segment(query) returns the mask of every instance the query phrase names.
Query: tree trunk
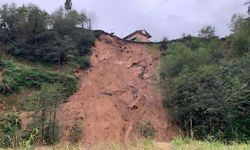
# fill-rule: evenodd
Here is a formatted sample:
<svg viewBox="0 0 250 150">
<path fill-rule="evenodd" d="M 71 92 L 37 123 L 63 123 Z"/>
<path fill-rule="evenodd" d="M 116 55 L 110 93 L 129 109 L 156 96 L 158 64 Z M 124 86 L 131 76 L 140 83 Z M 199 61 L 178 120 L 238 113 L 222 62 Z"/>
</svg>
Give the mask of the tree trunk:
<svg viewBox="0 0 250 150">
<path fill-rule="evenodd" d="M 5 40 L 3 38 L 2 42 L 2 46 L 0 50 L 0 59 L 2 57 L 5 44 Z"/>
<path fill-rule="evenodd" d="M 193 133 L 194 135 L 193 129 L 192 116 L 190 118 L 190 134 L 192 140 L 193 138 Z"/>
<path fill-rule="evenodd" d="M 59 54 L 58 59 L 59 72 L 60 70 L 61 72 L 61 59 L 59 58 L 61 58 Z"/>
<path fill-rule="evenodd" d="M 54 111 L 53 124 L 53 132 L 52 130 L 53 139 L 52 143 L 56 142 L 55 141 L 55 130 L 56 116 L 56 112 L 57 104 L 57 100 L 55 100 Z"/>
<path fill-rule="evenodd" d="M 45 119 L 45 101 L 43 98 L 42 103 L 42 141 L 44 144 L 44 133 Z"/>
</svg>

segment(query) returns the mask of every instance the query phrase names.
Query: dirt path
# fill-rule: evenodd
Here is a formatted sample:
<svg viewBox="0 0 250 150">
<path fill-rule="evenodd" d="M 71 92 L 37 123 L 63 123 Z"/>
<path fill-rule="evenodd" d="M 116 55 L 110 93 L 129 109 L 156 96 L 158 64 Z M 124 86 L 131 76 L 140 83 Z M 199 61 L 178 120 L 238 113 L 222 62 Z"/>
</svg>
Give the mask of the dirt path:
<svg viewBox="0 0 250 150">
<path fill-rule="evenodd" d="M 74 95 L 69 98 L 69 102 L 61 105 L 58 114 L 58 119 L 60 123 L 62 133 L 62 140 L 66 142 L 69 129 L 76 123 L 80 123 L 83 127 L 82 142 L 88 145 L 92 145 L 99 141 L 127 142 L 130 139 L 134 137 L 141 137 L 139 130 L 140 121 L 149 121 L 156 131 L 156 140 L 161 141 L 167 141 L 177 134 L 177 128 L 172 125 L 162 107 L 161 100 L 161 96 L 154 86 L 152 80 L 154 73 L 154 68 L 157 68 L 159 56 L 159 54 L 150 54 L 146 47 L 140 44 L 125 43 L 108 35 L 101 35 L 100 39 L 96 42 L 96 46 L 91 57 L 92 67 L 86 71 L 83 71 L 77 74 L 82 81 L 80 89 Z"/>
</svg>

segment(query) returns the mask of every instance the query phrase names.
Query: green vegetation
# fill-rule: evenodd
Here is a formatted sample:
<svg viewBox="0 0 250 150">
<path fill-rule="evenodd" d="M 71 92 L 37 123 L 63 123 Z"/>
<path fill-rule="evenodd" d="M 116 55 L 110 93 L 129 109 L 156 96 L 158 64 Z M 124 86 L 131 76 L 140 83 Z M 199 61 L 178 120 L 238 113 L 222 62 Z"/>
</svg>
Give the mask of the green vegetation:
<svg viewBox="0 0 250 150">
<path fill-rule="evenodd" d="M 199 37 L 206 39 L 208 39 L 214 37 L 215 37 L 215 27 L 211 26 L 206 26 L 200 30 L 199 33 Z"/>
<path fill-rule="evenodd" d="M 65 97 L 66 97 L 72 94 L 77 88 L 77 79 L 73 76 L 65 74 L 59 73 L 53 73 L 39 70 L 32 67 L 30 67 L 26 65 L 14 63 L 11 61 L 6 60 L 2 60 L 2 64 L 0 64 L 0 69 L 3 74 L 2 80 L 0 83 L 0 93 L 3 94 L 13 93 L 13 92 L 22 90 L 26 88 L 39 88 L 45 83 L 55 83 L 62 84 L 61 92 L 64 96 Z"/>
<path fill-rule="evenodd" d="M 212 141 L 198 141 L 187 138 L 177 138 L 171 141 L 171 149 L 176 150 L 248 150 L 250 147 L 250 145 L 248 144 L 242 144 L 234 143 L 226 145 L 224 143 Z"/>
<path fill-rule="evenodd" d="M 2 119 L 0 121 L 0 143 L 1 143 L 0 145 L 4 147 L 13 146 L 11 145 L 16 146 L 14 143 L 13 139 L 14 139 L 17 133 L 17 131 L 21 129 L 21 121 L 19 117 L 16 114 L 12 113 L 6 113 L 2 116 L 1 117 Z"/>
<path fill-rule="evenodd" d="M 82 127 L 79 123 L 75 123 L 77 124 L 74 124 L 73 128 L 72 126 L 71 129 L 69 131 L 69 142 L 73 144 L 78 144 L 76 143 L 80 142 L 83 131 Z"/>
<path fill-rule="evenodd" d="M 1 100 L 2 103 L 8 104 L 13 106 L 19 111 L 30 111 L 35 112 L 33 116 L 33 121 L 29 124 L 27 129 L 23 130 L 18 129 L 13 127 L 8 122 L 4 121 L 0 127 L 3 132 L 0 133 L 4 135 L 0 139 L 4 141 L 0 146 L 11 146 L 15 145 L 17 138 L 19 142 L 27 140 L 33 133 L 33 129 L 38 129 L 35 137 L 28 141 L 32 143 L 36 142 L 41 143 L 51 144 L 59 141 L 59 128 L 55 119 L 56 117 L 56 111 L 57 105 L 64 101 L 77 90 L 78 86 L 78 82 L 77 78 L 71 75 L 48 71 L 36 69 L 32 67 L 11 61 L 3 59 L 2 63 L 0 68 L 3 73 L 2 81 L 0 83 L 0 96 L 9 95 L 14 95 L 20 92 L 25 91 L 30 89 L 34 89 L 27 96 L 22 99 L 18 99 L 11 104 L 7 102 Z M 8 106 L 5 106 L 5 112 L 12 111 L 12 107 Z M 5 132 L 6 126 L 10 126 L 9 132 Z M 15 134 L 15 139 L 12 138 Z"/>
<path fill-rule="evenodd" d="M 223 39 L 219 39 L 215 34 L 215 27 L 207 26 L 201 29 L 197 38 L 190 35 L 174 41 L 164 40 L 158 44 L 146 45 L 151 49 L 150 53 L 162 52 L 161 61 L 161 70 L 160 74 L 162 90 L 165 97 L 164 105 L 174 119 L 183 129 L 190 138 L 176 138 L 170 144 L 158 143 L 151 140 L 155 137 L 155 130 L 149 122 L 141 122 L 139 129 L 145 140 L 141 141 L 132 141 L 131 145 L 117 144 L 98 144 L 95 149 L 150 149 L 210 149 L 249 149 L 249 145 L 236 143 L 249 143 L 250 137 L 250 19 L 240 15 L 233 15 L 231 29 L 233 34 Z M 66 0 L 65 9 L 61 7 L 50 14 L 34 5 L 30 5 L 18 7 L 14 4 L 9 5 L 5 4 L 0 9 L 0 104 L 4 105 L 0 117 L 0 146 L 5 148 L 10 147 L 25 147 L 29 150 L 33 144 L 54 144 L 60 141 L 59 125 L 56 121 L 57 107 L 78 89 L 78 79 L 67 71 L 63 73 L 62 69 L 67 67 L 84 69 L 90 66 L 90 59 L 89 55 L 98 35 L 91 30 L 91 21 L 83 11 L 79 12 L 72 9 L 72 0 Z M 78 123 L 70 129 L 69 141 L 75 144 L 80 141 L 83 130 Z M 21 119 L 17 111 L 33 113 L 32 120 L 25 129 L 21 129 Z M 26 60 L 31 64 L 41 63 L 43 67 L 36 67 L 21 62 L 19 60 Z M 8 61 L 8 55 L 15 57 Z M 246 2 L 249 8 L 248 13 L 250 12 L 249 2 Z"/>
<path fill-rule="evenodd" d="M 223 143 L 219 142 L 203 141 L 198 141 L 186 138 L 177 138 L 172 140 L 172 141 L 168 143 L 158 142 L 148 139 L 140 140 L 134 140 L 130 143 L 126 144 L 122 144 L 109 142 L 105 143 L 99 143 L 93 146 L 91 149 L 96 150 L 249 150 L 250 146 L 249 144 L 242 144 L 234 143 L 227 145 Z M 54 149 L 69 150 L 87 150 L 87 148 L 83 145 L 79 144 L 73 145 L 63 143 L 65 144 L 59 144 L 52 147 L 42 147 L 42 149 L 46 149 L 50 150 Z"/>
<path fill-rule="evenodd" d="M 78 89 L 78 79 L 70 73 L 75 68 L 79 68 L 84 69 L 90 65 L 90 61 L 89 56 L 91 52 L 91 47 L 93 46 L 98 35 L 90 30 L 91 22 L 89 18 L 85 15 L 84 11 L 78 12 L 75 10 L 71 9 L 72 5 L 71 1 L 66 1 L 67 10 L 60 8 L 51 14 L 49 14 L 45 11 L 32 4 L 25 6 L 18 7 L 14 4 L 9 5 L 5 4 L 0 9 L 0 55 L 0 104 L 3 104 L 4 114 L 14 114 L 8 119 L 4 115 L 0 116 L 1 121 L 0 130 L 0 147 L 17 146 L 28 146 L 35 143 L 44 144 L 53 144 L 59 141 L 59 127 L 56 121 L 57 106 L 64 101 Z M 21 120 L 19 115 L 10 112 L 32 112 L 32 121 L 28 122 L 27 128 L 23 129 L 20 128 Z M 19 121 L 13 125 L 13 120 Z"/>
<path fill-rule="evenodd" d="M 87 67 L 81 62 L 81 58 L 89 55 L 91 47 L 94 45 L 97 35 L 92 31 L 86 28 L 90 26 L 90 19 L 82 12 L 80 13 L 75 10 L 71 10 L 70 0 L 67 5 L 68 11 L 62 8 L 60 8 L 51 14 L 48 14 L 46 11 L 42 10 L 36 6 L 31 4 L 27 6 L 18 7 L 14 4 L 9 5 L 5 4 L 0 9 L 1 19 L 3 20 L 0 25 L 0 39 L 1 49 L 3 49 L 14 56 L 26 59 L 30 61 L 37 61 L 50 64 L 57 64 L 59 68 L 66 64 L 74 65 L 74 67 L 79 67 L 80 63 L 81 63 L 81 68 Z"/>
<path fill-rule="evenodd" d="M 143 121 L 139 124 L 139 128 L 142 136 L 146 138 L 153 139 L 154 139 L 155 135 L 155 130 L 150 123 L 151 122 Z"/>
<path fill-rule="evenodd" d="M 173 117 L 190 137 L 203 140 L 218 140 L 226 142 L 234 141 L 249 142 L 250 138 L 250 78 L 250 22 L 249 18 L 239 19 L 240 23 L 236 23 L 233 31 L 237 31 L 223 41 L 214 36 L 214 30 L 210 27 L 204 29 L 200 38 L 188 36 L 170 44 L 168 49 L 161 58 L 161 75 L 163 92 L 165 96 L 164 106 L 169 110 Z M 207 35 L 205 31 L 209 31 Z"/>
</svg>

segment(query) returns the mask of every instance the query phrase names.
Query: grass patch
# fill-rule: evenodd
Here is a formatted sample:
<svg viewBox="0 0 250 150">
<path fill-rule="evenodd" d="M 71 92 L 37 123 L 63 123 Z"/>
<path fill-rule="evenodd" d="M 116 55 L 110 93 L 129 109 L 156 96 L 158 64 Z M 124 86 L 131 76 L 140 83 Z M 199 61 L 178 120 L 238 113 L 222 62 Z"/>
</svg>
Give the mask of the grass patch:
<svg viewBox="0 0 250 150">
<path fill-rule="evenodd" d="M 4 107 L 4 111 L 9 111 L 15 109 L 16 111 L 20 111 L 26 109 L 23 106 L 27 107 L 28 106 L 23 104 L 26 103 L 27 105 L 26 101 L 27 103 L 27 98 L 31 96 L 35 91 L 36 93 L 38 89 L 27 89 L 25 90 L 24 90 L 10 94 L 0 94 L 0 98 L 1 102 L 2 103 Z"/>
<path fill-rule="evenodd" d="M 31 111 L 35 109 L 39 102 L 34 98 L 41 89 L 44 84 L 48 84 L 50 86 L 60 86 L 60 90 L 56 91 L 63 101 L 64 101 L 78 89 L 78 79 L 74 76 L 70 74 L 61 73 L 57 72 L 53 72 L 42 70 L 26 65 L 7 60 L 3 60 L 3 62 L 0 67 L 1 67 L 1 72 L 3 72 L 2 79 L 0 83 L 0 97 L 5 109 L 10 110 L 14 107 L 20 111 L 27 111 L 25 110 Z"/>
<path fill-rule="evenodd" d="M 228 145 L 221 142 L 213 141 L 215 142 L 203 141 L 198 141 L 187 138 L 177 138 L 172 141 L 171 140 L 171 145 L 174 149 L 175 150 L 249 150 L 250 148 L 250 144 L 244 144 L 234 143 L 228 144 Z"/>
<path fill-rule="evenodd" d="M 13 93 L 14 92 L 29 88 L 40 88 L 43 83 L 60 83 L 64 85 L 65 87 L 69 88 L 67 94 L 72 94 L 77 88 L 77 81 L 75 77 L 69 74 L 53 73 L 46 71 L 42 71 L 38 69 L 28 66 L 20 64 L 14 63 L 11 61 L 4 60 L 0 67 L 1 67 L 1 71 L 3 72 L 3 78 L 1 83 L 0 81 L 0 93 L 3 94 Z"/>
<path fill-rule="evenodd" d="M 92 150 L 249 150 L 250 146 L 250 144 L 243 144 L 233 143 L 229 145 L 226 145 L 222 143 L 218 142 L 197 141 L 189 139 L 184 138 L 177 138 L 168 143 L 162 142 L 157 142 L 153 140 L 148 139 L 140 140 L 136 140 L 130 141 L 132 142 L 128 144 L 124 144 L 112 142 L 100 142 L 96 144 L 91 147 Z M 77 144 L 73 145 L 64 143 L 61 143 L 54 146 L 41 146 L 43 147 L 37 146 L 38 149 L 54 150 L 52 149 L 71 150 L 85 150 L 89 149 L 85 146 L 81 144 Z"/>
</svg>

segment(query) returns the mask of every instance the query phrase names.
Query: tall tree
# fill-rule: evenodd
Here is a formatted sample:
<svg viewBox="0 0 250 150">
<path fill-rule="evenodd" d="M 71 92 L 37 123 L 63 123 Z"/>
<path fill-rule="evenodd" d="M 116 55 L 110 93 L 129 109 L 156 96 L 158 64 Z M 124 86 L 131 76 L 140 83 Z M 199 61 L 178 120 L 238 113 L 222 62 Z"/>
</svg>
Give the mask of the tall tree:
<svg viewBox="0 0 250 150">
<path fill-rule="evenodd" d="M 231 19 L 231 24 L 230 25 L 231 31 L 232 33 L 236 33 L 240 31 L 240 30 L 244 24 L 246 20 L 244 16 L 245 15 L 239 14 L 234 14 Z"/>
<path fill-rule="evenodd" d="M 83 11 L 81 11 L 79 15 L 79 20 L 78 18 L 80 26 L 83 28 L 84 28 L 84 27 L 88 22 L 88 17 L 87 17 L 85 12 Z"/>
<path fill-rule="evenodd" d="M 70 0 L 66 0 L 65 3 L 65 8 L 67 11 L 71 11 L 72 7 L 72 1 Z"/>
<path fill-rule="evenodd" d="M 166 51 L 168 47 L 168 40 L 165 36 L 160 43 L 160 50 L 162 51 Z"/>
<path fill-rule="evenodd" d="M 199 37 L 206 39 L 208 39 L 215 36 L 215 27 L 210 25 L 203 27 L 199 32 L 198 36 L 199 34 Z"/>
<path fill-rule="evenodd" d="M 248 13 L 250 17 L 250 0 L 247 0 L 249 1 L 244 4 L 247 5 L 248 5 Z"/>
</svg>

